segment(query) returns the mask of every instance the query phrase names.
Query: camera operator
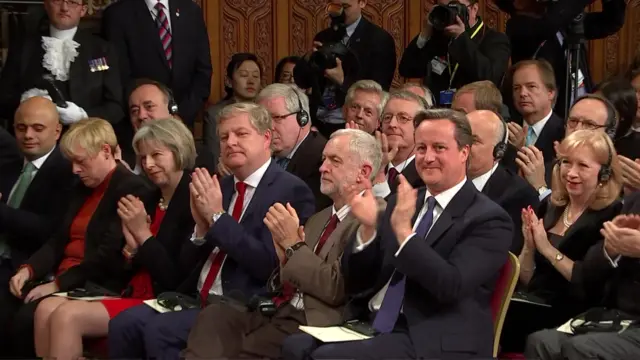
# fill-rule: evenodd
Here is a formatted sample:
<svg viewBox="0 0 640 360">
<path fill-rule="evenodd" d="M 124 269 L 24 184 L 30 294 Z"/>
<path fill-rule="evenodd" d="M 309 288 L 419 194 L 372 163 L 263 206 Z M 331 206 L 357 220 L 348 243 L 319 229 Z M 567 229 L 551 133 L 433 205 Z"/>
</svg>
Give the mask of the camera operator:
<svg viewBox="0 0 640 360">
<path fill-rule="evenodd" d="M 488 80 L 498 85 L 508 66 L 510 51 L 508 37 L 488 27 L 478 15 L 479 5 L 477 0 L 438 0 L 438 4 L 432 9 L 423 26 L 421 33 L 415 37 L 405 50 L 399 65 L 399 74 L 406 78 L 424 78 L 424 82 L 433 92 L 440 106 L 450 105 L 456 89 L 475 81 Z"/>
<path fill-rule="evenodd" d="M 341 109 L 348 89 L 355 82 L 363 79 L 374 80 L 386 90 L 390 88 L 395 70 L 396 62 L 395 41 L 388 32 L 365 18 L 362 14 L 362 10 L 367 4 L 367 0 L 328 0 L 327 11 L 331 19 L 331 26 L 315 35 L 313 42 L 313 50 L 299 61 L 294 69 L 294 81 L 302 89 L 311 89 L 310 99 L 313 118 L 315 127 L 327 138 L 337 129 L 344 128 L 345 122 Z"/>
<path fill-rule="evenodd" d="M 554 110 L 561 118 L 565 116 L 566 87 L 567 39 L 572 29 L 578 27 L 583 34 L 575 34 L 586 40 L 602 39 L 615 33 L 624 25 L 626 5 L 626 0 L 602 0 L 602 12 L 584 13 L 583 24 L 575 23 L 574 19 L 584 12 L 585 7 L 594 2 L 593 0 L 494 0 L 500 9 L 510 15 L 506 28 L 506 33 L 512 45 L 512 63 L 530 59 L 542 59 L 547 61 L 555 68 L 556 82 L 559 86 L 558 97 Z M 580 44 L 579 56 L 580 60 L 578 76 L 579 86 L 578 95 L 591 92 L 593 85 L 588 66 L 588 54 L 584 44 Z"/>
</svg>

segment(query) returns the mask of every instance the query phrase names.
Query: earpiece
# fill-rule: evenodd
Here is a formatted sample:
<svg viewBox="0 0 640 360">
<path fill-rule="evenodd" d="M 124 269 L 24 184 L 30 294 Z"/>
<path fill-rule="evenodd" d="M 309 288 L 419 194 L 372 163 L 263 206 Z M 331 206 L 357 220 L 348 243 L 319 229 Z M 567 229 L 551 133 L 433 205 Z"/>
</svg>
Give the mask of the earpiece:
<svg viewBox="0 0 640 360">
<path fill-rule="evenodd" d="M 179 109 L 177 104 L 173 96 L 173 94 L 171 90 L 167 87 L 163 89 L 166 93 L 168 98 L 168 109 L 169 113 L 173 116 L 178 114 Z"/>
<path fill-rule="evenodd" d="M 607 163 L 601 166 L 601 168 L 598 174 L 598 180 L 600 184 L 604 184 L 604 183 L 608 182 L 611 177 L 612 173 L 612 170 L 611 166 L 613 158 L 613 150 L 607 141 L 608 155 Z"/>
<path fill-rule="evenodd" d="M 310 121 L 310 116 L 308 112 L 304 110 L 300 96 L 296 90 L 292 88 L 292 90 L 296 95 L 296 97 L 298 101 L 298 110 L 296 113 L 296 119 L 298 123 L 301 128 L 307 125 Z"/>
<path fill-rule="evenodd" d="M 508 139 L 508 130 L 506 122 L 501 118 L 501 123 L 503 130 L 503 135 L 504 137 L 501 142 L 500 142 L 494 146 L 493 153 L 493 157 L 495 161 L 499 161 L 503 158 L 505 154 L 507 149 Z"/>
</svg>

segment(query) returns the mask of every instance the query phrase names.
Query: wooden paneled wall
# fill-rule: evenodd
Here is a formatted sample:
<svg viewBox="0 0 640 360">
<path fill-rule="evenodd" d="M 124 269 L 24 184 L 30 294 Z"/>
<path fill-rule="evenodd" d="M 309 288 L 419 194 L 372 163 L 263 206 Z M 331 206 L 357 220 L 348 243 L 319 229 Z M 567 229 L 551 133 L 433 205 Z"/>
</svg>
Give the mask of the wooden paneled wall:
<svg viewBox="0 0 640 360">
<path fill-rule="evenodd" d="M 314 34 L 327 26 L 328 20 L 325 11 L 326 0 L 193 0 L 202 6 L 208 30 L 214 71 L 212 85 L 211 101 L 217 101 L 224 92 L 224 74 L 226 65 L 232 55 L 237 52 L 255 52 L 264 66 L 264 84 L 272 83 L 275 66 L 280 58 L 290 55 L 301 55 L 309 49 Z M 589 57 L 592 74 L 595 80 L 599 81 L 625 68 L 629 64 L 640 44 L 640 1 L 634 0 L 629 3 L 624 27 L 620 32 L 606 39 L 589 42 Z M 420 30 L 425 15 L 436 0 L 368 0 L 365 12 L 367 17 L 386 29 L 395 39 L 398 62 L 404 48 Z M 507 17 L 490 0 L 480 0 L 481 14 L 487 25 L 504 32 Z M 111 0 L 92 0 L 91 12 L 98 12 Z M 590 11 L 599 11 L 601 7 L 599 0 L 591 6 Z M 403 82 L 396 74 L 395 85 Z"/>
</svg>

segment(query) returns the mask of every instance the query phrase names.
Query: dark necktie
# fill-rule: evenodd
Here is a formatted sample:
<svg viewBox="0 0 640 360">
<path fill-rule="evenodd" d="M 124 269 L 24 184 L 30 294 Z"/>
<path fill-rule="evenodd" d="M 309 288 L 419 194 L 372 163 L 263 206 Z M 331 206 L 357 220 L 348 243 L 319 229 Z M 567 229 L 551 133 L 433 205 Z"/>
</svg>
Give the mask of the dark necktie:
<svg viewBox="0 0 640 360">
<path fill-rule="evenodd" d="M 290 161 L 290 159 L 286 157 L 282 158 L 276 158 L 276 162 L 279 166 L 285 170 L 286 170 Z"/>
<path fill-rule="evenodd" d="M 156 24 L 158 28 L 159 35 L 166 58 L 170 68 L 172 67 L 172 35 L 170 30 L 168 18 L 165 9 L 164 5 L 158 1 L 155 6 L 157 12 L 156 19 Z"/>
<path fill-rule="evenodd" d="M 373 324 L 374 329 L 381 333 L 390 333 L 394 328 L 402 307 L 404 297 L 406 281 L 406 276 L 398 271 L 394 271 L 380 308 L 375 317 Z M 427 200 L 427 210 L 417 227 L 415 231 L 416 235 L 421 239 L 425 239 L 428 232 L 433 222 L 433 213 L 436 203 L 435 198 L 431 196 Z"/>
<path fill-rule="evenodd" d="M 388 171 L 388 184 L 389 186 L 393 186 L 399 173 L 395 167 L 391 167 Z"/>
</svg>

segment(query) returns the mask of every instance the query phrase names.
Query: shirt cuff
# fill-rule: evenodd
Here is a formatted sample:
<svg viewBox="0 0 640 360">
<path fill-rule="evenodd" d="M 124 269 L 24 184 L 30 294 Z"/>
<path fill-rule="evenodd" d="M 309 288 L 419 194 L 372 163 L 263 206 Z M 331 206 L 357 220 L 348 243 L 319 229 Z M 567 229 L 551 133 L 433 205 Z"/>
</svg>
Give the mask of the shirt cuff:
<svg viewBox="0 0 640 360">
<path fill-rule="evenodd" d="M 205 237 L 198 238 L 196 234 L 196 229 L 194 225 L 194 230 L 191 236 L 190 240 L 194 245 L 199 246 L 204 245 L 206 241 L 205 238 Z"/>
<path fill-rule="evenodd" d="M 615 259 L 612 259 L 603 246 L 603 252 L 605 257 L 609 262 L 613 268 L 618 268 L 618 263 L 621 257 L 621 255 L 616 256 Z"/>
<path fill-rule="evenodd" d="M 418 49 L 422 49 L 426 44 L 429 39 L 428 37 L 423 37 L 422 34 L 419 34 L 416 43 L 416 47 L 417 45 Z"/>
<path fill-rule="evenodd" d="M 539 201 L 542 201 L 549 196 L 552 192 L 552 190 L 551 189 L 547 189 L 547 190 L 543 192 L 543 193 L 539 195 Z"/>
<path fill-rule="evenodd" d="M 374 231 L 372 237 L 365 242 L 362 242 L 361 236 L 360 234 L 360 230 L 358 229 L 356 233 L 356 239 L 357 241 L 354 247 L 354 253 L 360 252 L 367 248 L 375 239 L 377 235 L 377 231 Z"/>
<path fill-rule="evenodd" d="M 395 257 L 398 257 L 402 250 L 411 238 L 413 238 L 416 234 L 417 233 L 413 233 L 411 234 L 405 238 L 404 242 L 399 246 L 399 248 L 395 254 Z"/>
<path fill-rule="evenodd" d="M 389 185 L 387 181 L 384 181 L 374 185 L 372 188 L 372 192 L 375 197 L 386 198 L 391 192 L 390 186 Z"/>
</svg>

